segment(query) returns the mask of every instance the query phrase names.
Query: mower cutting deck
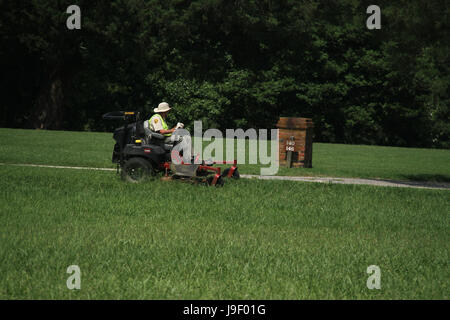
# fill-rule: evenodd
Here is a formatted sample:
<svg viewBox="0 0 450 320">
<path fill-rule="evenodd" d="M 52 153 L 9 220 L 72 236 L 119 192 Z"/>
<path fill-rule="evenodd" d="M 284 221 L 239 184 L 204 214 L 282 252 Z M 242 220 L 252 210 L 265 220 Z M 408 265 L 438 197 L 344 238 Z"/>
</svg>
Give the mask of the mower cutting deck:
<svg viewBox="0 0 450 320">
<path fill-rule="evenodd" d="M 159 133 L 153 132 L 148 136 L 144 130 L 143 121 L 139 119 L 139 112 L 131 112 L 117 111 L 107 113 L 103 115 L 103 119 L 112 120 L 120 120 L 125 124 L 114 131 L 113 138 L 116 142 L 113 151 L 112 162 L 117 164 L 117 171 L 120 173 L 123 180 L 136 183 L 155 179 L 162 173 L 164 177 L 171 177 L 183 180 L 189 180 L 215 186 L 222 186 L 224 183 L 224 178 L 233 178 L 238 179 L 239 175 L 235 160 L 231 162 L 213 162 L 197 164 L 193 157 L 191 164 L 186 164 L 181 161 L 176 161 L 181 164 L 176 164 L 172 162 L 172 158 L 182 159 L 176 151 L 172 150 L 174 145 L 165 143 L 165 137 Z M 232 167 L 226 169 L 221 174 L 221 168 L 212 166 L 215 164 L 232 164 Z"/>
</svg>

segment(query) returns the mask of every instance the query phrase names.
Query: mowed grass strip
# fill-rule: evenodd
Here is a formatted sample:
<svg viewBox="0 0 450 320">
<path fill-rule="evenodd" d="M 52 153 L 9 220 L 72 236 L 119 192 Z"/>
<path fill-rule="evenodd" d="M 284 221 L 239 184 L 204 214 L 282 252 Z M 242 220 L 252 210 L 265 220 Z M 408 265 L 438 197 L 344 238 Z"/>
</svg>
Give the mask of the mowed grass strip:
<svg viewBox="0 0 450 320">
<path fill-rule="evenodd" d="M 99 172 L 18 167 L 0 167 L 1 180 L 0 207 L 0 299 L 411 299 L 449 299 L 449 191 L 300 183 L 285 181 L 241 180 L 227 183 L 223 188 L 203 187 L 177 181 L 168 182 L 158 181 L 139 185 L 123 183 L 113 172 Z M 81 290 L 67 290 L 67 267 L 74 264 L 81 267 Z M 368 265 L 381 267 L 381 290 L 369 290 L 366 286 Z"/>
<path fill-rule="evenodd" d="M 408 180 L 450 182 L 450 150 L 388 147 L 314 143 L 313 148 L 313 168 L 289 168 L 280 167 L 277 175 L 349 177 Z M 114 141 L 111 133 L 75 132 L 35 130 L 7 129 L 0 128 L 0 162 L 7 163 L 23 163 L 112 168 L 111 158 Z M 241 173 L 254 174 L 260 174 L 261 165 L 240 164 L 239 169 Z M 249 155 L 248 140 L 245 147 L 248 162 Z M 203 146 L 206 147 L 210 142 L 204 141 Z"/>
</svg>

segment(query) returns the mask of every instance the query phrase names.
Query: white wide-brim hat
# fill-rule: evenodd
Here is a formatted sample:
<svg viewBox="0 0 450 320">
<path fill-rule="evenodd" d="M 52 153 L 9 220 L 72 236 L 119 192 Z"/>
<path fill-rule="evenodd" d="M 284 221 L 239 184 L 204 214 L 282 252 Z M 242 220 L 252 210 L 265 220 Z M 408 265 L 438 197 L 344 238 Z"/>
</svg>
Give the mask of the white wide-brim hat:
<svg viewBox="0 0 450 320">
<path fill-rule="evenodd" d="M 157 113 L 166 112 L 170 110 L 171 109 L 168 103 L 164 102 L 163 102 L 159 104 L 157 108 L 154 109 L 154 112 Z"/>
</svg>

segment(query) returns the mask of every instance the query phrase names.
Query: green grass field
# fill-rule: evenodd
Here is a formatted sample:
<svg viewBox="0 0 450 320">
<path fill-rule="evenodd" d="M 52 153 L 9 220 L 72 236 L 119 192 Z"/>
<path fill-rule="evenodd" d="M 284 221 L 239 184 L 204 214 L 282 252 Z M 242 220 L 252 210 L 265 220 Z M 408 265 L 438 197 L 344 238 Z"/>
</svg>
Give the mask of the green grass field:
<svg viewBox="0 0 450 320">
<path fill-rule="evenodd" d="M 0 186 L 0 299 L 449 299 L 450 191 L 429 190 L 240 179 L 226 183 L 223 188 L 214 188 L 175 181 L 157 181 L 139 185 L 123 183 L 114 172 L 5 166 L 0 166 L 1 181 Z M 395 178 L 414 176 L 443 180 L 449 177 L 449 151 L 314 144 L 313 170 L 295 170 L 296 174 L 311 174 Z M 112 141 L 111 134 L 37 131 L 0 129 L 0 162 L 112 167 L 110 160 Z M 66 286 L 68 265 L 79 265 L 81 270 L 81 290 L 69 290 Z M 366 286 L 368 265 L 378 265 L 381 270 L 381 290 L 369 290 Z M 343 164 L 332 170 L 335 150 L 348 150 L 347 161 L 354 161 L 354 166 Z M 376 154 L 382 154 L 392 162 L 387 168 L 376 161 Z M 242 172 L 254 170 L 256 166 L 242 167 Z M 402 156 L 418 154 L 417 160 Z"/>
<path fill-rule="evenodd" d="M 386 147 L 315 143 L 313 147 L 313 168 L 280 168 L 277 175 L 351 177 L 427 181 L 442 181 L 450 182 L 450 150 Z M 26 130 L 0 129 L 0 162 L 11 163 L 28 163 L 96 167 L 114 167 L 110 160 L 114 143 L 111 133 L 96 133 Z M 255 174 L 260 174 L 261 165 L 239 165 L 240 173 Z M 205 146 L 210 142 L 204 142 Z"/>
</svg>

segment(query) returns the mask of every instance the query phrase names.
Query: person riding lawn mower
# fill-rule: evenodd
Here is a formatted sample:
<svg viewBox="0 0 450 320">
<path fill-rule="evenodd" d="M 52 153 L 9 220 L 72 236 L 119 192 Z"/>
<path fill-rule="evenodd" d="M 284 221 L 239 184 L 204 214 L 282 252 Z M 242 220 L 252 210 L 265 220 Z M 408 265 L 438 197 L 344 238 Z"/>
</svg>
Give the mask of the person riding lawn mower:
<svg viewBox="0 0 450 320">
<path fill-rule="evenodd" d="M 162 134 L 165 138 L 164 142 L 167 144 L 180 144 L 179 148 L 186 152 L 183 156 L 183 160 L 186 164 L 190 161 L 192 152 L 192 147 L 190 135 L 187 135 L 186 132 L 183 132 L 184 124 L 179 122 L 176 126 L 171 129 L 168 129 L 168 126 L 165 120 L 168 114 L 171 109 L 168 103 L 162 101 L 154 111 L 154 115 L 148 120 L 144 122 L 144 129 L 147 135 L 151 135 L 153 131 L 154 132 Z"/>
<path fill-rule="evenodd" d="M 103 119 L 114 120 L 122 120 L 125 124 L 114 131 L 113 138 L 116 142 L 113 149 L 112 162 L 117 164 L 117 169 L 121 174 L 122 179 L 129 182 L 142 182 L 156 177 L 159 173 L 163 173 L 165 177 L 170 177 L 218 186 L 222 186 L 226 177 L 239 178 L 239 174 L 236 167 L 237 161 L 227 162 L 213 162 L 207 163 L 203 160 L 200 164 L 191 157 L 191 143 L 190 136 L 181 130 L 185 126 L 180 122 L 174 128 L 168 129 L 165 119 L 170 108 L 167 103 L 162 103 L 154 110 L 155 114 L 147 121 L 140 120 L 140 112 L 130 112 L 122 111 L 110 112 L 103 115 Z M 233 164 L 233 166 L 224 170 L 222 175 L 220 167 L 214 167 L 213 164 Z M 186 151 L 181 159 L 178 150 Z"/>
</svg>

